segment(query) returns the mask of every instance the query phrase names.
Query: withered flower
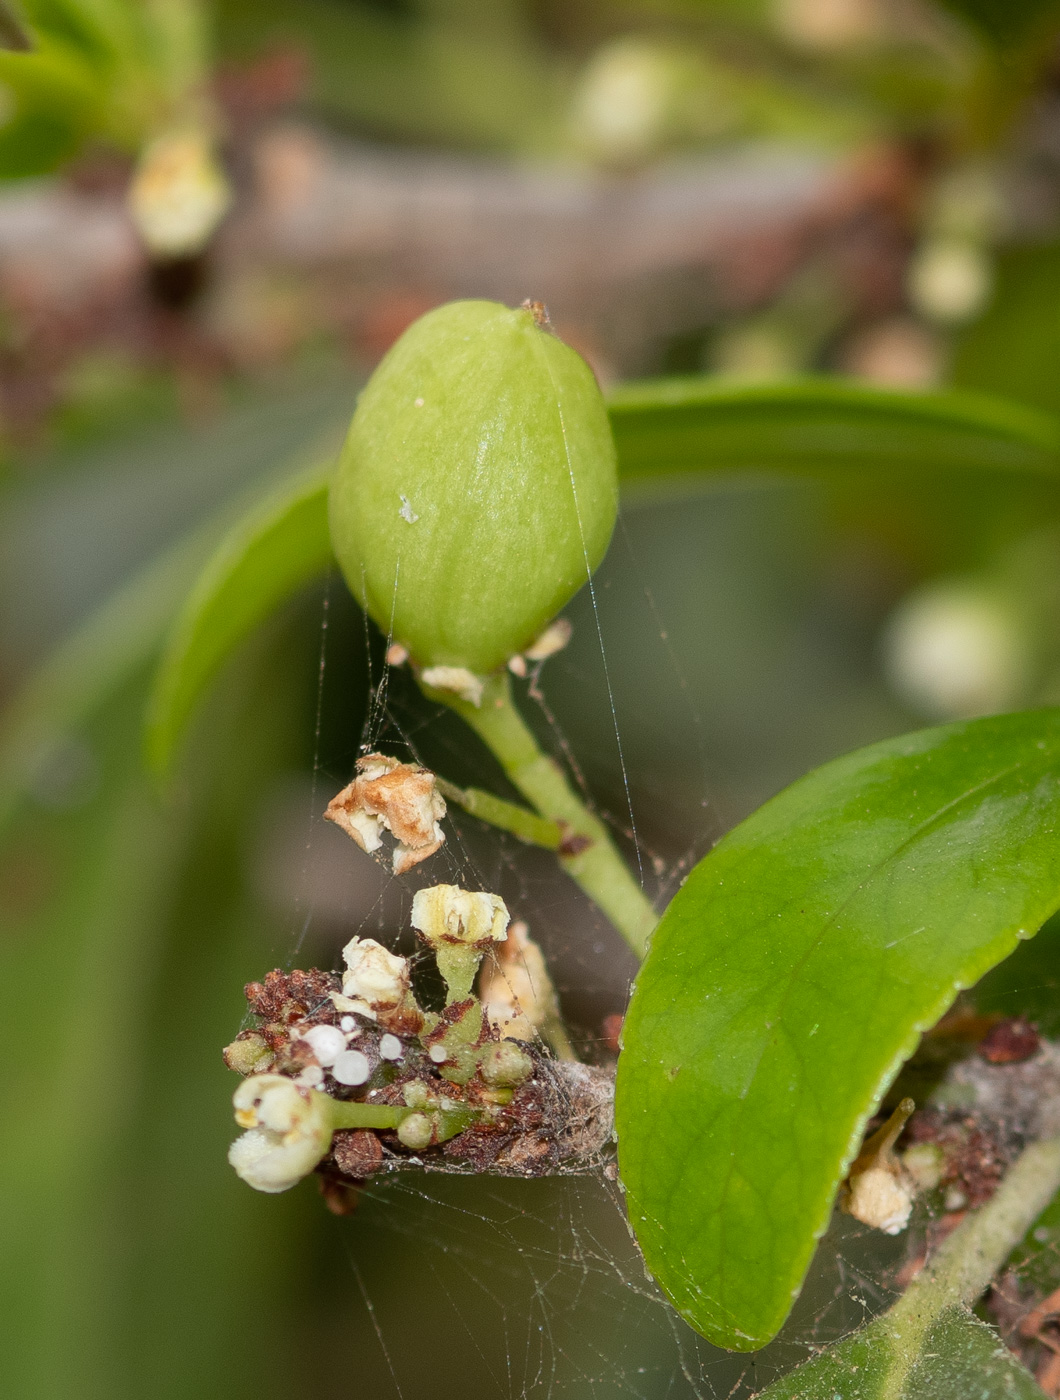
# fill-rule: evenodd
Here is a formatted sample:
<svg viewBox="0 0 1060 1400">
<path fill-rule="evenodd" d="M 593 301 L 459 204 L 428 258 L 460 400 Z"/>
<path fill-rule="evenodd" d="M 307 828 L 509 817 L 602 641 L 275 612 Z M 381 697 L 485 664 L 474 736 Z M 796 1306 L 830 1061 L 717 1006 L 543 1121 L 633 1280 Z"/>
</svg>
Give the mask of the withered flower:
<svg viewBox="0 0 1060 1400">
<path fill-rule="evenodd" d="M 405 958 L 391 953 L 375 940 L 355 937 L 343 948 L 343 957 L 348 969 L 343 976 L 343 995 L 347 998 L 365 1003 L 373 1012 L 391 1009 L 399 1005 L 409 991 L 410 979 L 408 963 Z"/>
<path fill-rule="evenodd" d="M 439 824 L 446 812 L 446 803 L 436 789 L 435 775 L 428 770 L 381 754 L 370 754 L 357 761 L 357 777 L 328 804 L 325 817 L 342 828 L 366 852 L 373 853 L 381 847 L 383 830 L 391 832 L 397 841 L 393 857 L 394 874 L 402 874 L 437 851 L 446 838 Z"/>
<path fill-rule="evenodd" d="M 507 939 L 484 965 L 479 987 L 479 994 L 489 1021 L 504 1037 L 519 1040 L 531 1040 L 549 1023 L 560 1018 L 557 998 L 540 948 L 529 936 L 529 930 L 525 922 L 517 921 L 509 927 Z"/>
<path fill-rule="evenodd" d="M 914 1180 L 894 1153 L 894 1145 L 915 1108 L 913 1100 L 908 1098 L 903 1100 L 885 1124 L 865 1142 L 858 1157 L 852 1165 L 840 1197 L 841 1210 L 863 1223 L 891 1235 L 899 1234 L 908 1224 L 916 1191 Z"/>
<path fill-rule="evenodd" d="M 484 951 L 494 943 L 506 939 L 509 915 L 503 900 L 495 894 L 466 891 L 457 886 L 440 885 L 418 890 L 413 899 L 411 922 L 434 951 L 438 967 L 447 985 L 450 1002 L 469 996 Z"/>
<path fill-rule="evenodd" d="M 411 923 L 431 945 L 441 944 L 477 946 L 483 949 L 494 941 L 500 942 L 506 938 L 509 915 L 503 900 L 495 894 L 467 891 L 459 887 L 443 884 L 417 890 L 413 900 Z"/>
</svg>

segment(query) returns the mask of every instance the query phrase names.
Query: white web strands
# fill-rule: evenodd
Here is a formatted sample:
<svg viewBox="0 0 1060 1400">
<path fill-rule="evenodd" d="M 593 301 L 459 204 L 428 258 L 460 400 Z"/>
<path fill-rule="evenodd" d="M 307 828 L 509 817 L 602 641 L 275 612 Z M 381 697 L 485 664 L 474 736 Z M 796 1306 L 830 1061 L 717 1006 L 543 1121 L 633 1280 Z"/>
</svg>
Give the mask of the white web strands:
<svg viewBox="0 0 1060 1400">
<path fill-rule="evenodd" d="M 695 1336 L 675 1315 L 647 1277 L 627 1230 L 621 1191 L 606 1158 L 538 1181 L 402 1171 L 369 1183 L 356 1214 L 344 1220 L 323 1217 L 323 1229 L 347 1259 L 348 1297 L 331 1321 L 343 1354 L 357 1357 L 358 1392 L 376 1399 L 426 1400 L 456 1386 L 462 1400 L 502 1397 L 604 1400 L 618 1396 L 744 1400 L 778 1375 L 881 1311 L 898 1292 L 895 1277 L 905 1257 L 905 1239 L 883 1236 L 846 1217 L 836 1217 L 783 1339 L 753 1357 L 720 1353 Z M 379 874 L 376 901 L 341 929 L 342 942 L 357 932 L 393 945 L 418 885 L 446 881 L 472 889 L 503 890 L 514 916 L 525 919 L 545 946 L 562 1001 L 575 1005 L 579 990 L 599 988 L 617 962 L 621 981 L 630 975 L 617 938 L 558 874 L 550 857 L 478 824 L 451 806 L 445 844 L 424 871 L 401 878 Z M 373 678 L 361 753 L 379 749 L 419 763 L 425 738 L 444 749 L 452 716 L 435 714 L 384 666 Z M 643 594 L 662 653 L 656 677 L 676 690 L 693 723 L 689 749 L 701 751 L 704 726 L 664 624 L 667 600 L 654 587 Z M 319 694 L 312 833 L 319 840 L 319 808 L 351 775 L 320 771 Z M 316 898 L 307 869 L 288 966 L 314 913 Z M 624 761 L 630 747 L 618 730 L 618 708 L 609 672 L 606 688 L 623 760 L 623 792 L 636 790 Z M 665 888 L 675 887 L 687 864 L 649 861 Z M 607 661 L 600 583 L 590 600 L 601 656 Z M 556 670 L 588 666 L 584 647 L 546 664 Z M 329 620 L 325 609 L 321 626 L 320 695 L 325 683 Z M 554 748 L 561 756 L 567 747 L 558 722 L 543 705 Z M 639 566 L 635 547 L 619 528 L 622 567 Z M 365 622 L 366 651 L 370 659 L 380 651 Z M 347 858 L 377 872 L 350 845 Z M 531 699 L 544 682 L 530 672 Z M 607 1010 L 621 1007 L 620 988 Z"/>
</svg>

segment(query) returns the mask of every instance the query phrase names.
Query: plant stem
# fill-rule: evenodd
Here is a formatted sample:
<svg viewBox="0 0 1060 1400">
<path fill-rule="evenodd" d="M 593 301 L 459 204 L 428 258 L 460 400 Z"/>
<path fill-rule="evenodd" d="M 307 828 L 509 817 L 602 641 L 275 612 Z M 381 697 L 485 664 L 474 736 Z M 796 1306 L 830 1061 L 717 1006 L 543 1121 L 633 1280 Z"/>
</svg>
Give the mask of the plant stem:
<svg viewBox="0 0 1060 1400">
<path fill-rule="evenodd" d="M 564 833 L 556 823 L 545 819 L 525 808 L 506 801 L 477 788 L 462 789 L 439 776 L 436 780 L 437 789 L 445 798 L 481 820 L 511 833 L 527 843 L 555 851 L 560 847 Z"/>
<path fill-rule="evenodd" d="M 402 1121 L 414 1111 L 410 1108 L 342 1101 L 329 1098 L 330 1112 L 334 1129 L 392 1129 L 397 1127 Z"/>
<path fill-rule="evenodd" d="M 901 1396 L 909 1370 L 920 1350 L 923 1337 L 944 1312 L 953 1306 L 972 1306 L 1022 1238 L 1060 1188 L 1060 1137 L 1030 1144 L 1006 1176 L 992 1199 L 956 1228 L 881 1321 L 899 1345 L 880 1400 Z"/>
<path fill-rule="evenodd" d="M 478 707 L 458 698 L 453 692 L 423 687 L 430 698 L 448 705 L 462 717 L 498 759 L 510 781 L 546 820 L 557 823 L 563 831 L 563 840 L 557 852 L 561 865 L 609 918 L 637 955 L 641 958 L 658 917 L 616 849 L 604 824 L 595 817 L 572 789 L 559 765 L 542 753 L 534 736 L 514 705 L 507 673 L 487 677 L 481 703 Z"/>
</svg>

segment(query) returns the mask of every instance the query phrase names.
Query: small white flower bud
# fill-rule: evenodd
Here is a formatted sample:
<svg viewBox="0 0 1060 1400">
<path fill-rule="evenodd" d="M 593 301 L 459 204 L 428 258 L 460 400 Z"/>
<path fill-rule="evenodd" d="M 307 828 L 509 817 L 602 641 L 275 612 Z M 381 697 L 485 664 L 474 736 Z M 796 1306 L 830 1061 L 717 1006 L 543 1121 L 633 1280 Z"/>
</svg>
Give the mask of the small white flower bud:
<svg viewBox="0 0 1060 1400">
<path fill-rule="evenodd" d="M 375 940 L 355 938 L 344 947 L 343 956 L 348 968 L 343 977 L 343 994 L 346 998 L 362 1001 L 374 1009 L 393 1008 L 400 1004 L 409 990 L 410 978 L 407 960 L 390 952 Z"/>
<path fill-rule="evenodd" d="M 248 1130 L 229 1149 L 229 1161 L 240 1177 L 257 1190 L 274 1194 L 288 1189 L 312 1171 L 330 1147 L 333 1129 L 327 1096 L 308 1088 L 301 1088 L 290 1079 L 280 1075 L 260 1074 L 245 1080 L 236 1091 L 233 1100 L 237 1124 Z"/>
<path fill-rule="evenodd" d="M 503 900 L 494 894 L 467 891 L 455 886 L 439 885 L 417 891 L 413 901 L 411 923 L 433 946 L 444 943 L 483 946 L 506 939 L 509 915 Z"/>
<path fill-rule="evenodd" d="M 929 318 L 944 323 L 959 323 L 970 319 L 982 310 L 991 295 L 993 277 L 990 260 L 986 250 L 977 242 L 961 238 L 944 237 L 930 240 L 913 257 L 908 271 L 910 297 L 916 309 Z"/>
</svg>

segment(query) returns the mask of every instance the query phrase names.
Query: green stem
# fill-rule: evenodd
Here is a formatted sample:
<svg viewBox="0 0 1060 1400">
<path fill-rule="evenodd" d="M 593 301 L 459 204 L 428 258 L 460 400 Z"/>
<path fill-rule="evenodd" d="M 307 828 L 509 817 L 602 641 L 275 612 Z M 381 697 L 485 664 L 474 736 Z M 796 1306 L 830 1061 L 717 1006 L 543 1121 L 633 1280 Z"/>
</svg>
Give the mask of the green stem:
<svg viewBox="0 0 1060 1400">
<path fill-rule="evenodd" d="M 329 1097 L 332 1126 L 336 1129 L 392 1129 L 397 1127 L 414 1109 L 336 1100 Z"/>
<path fill-rule="evenodd" d="M 972 1306 L 1031 1226 L 1060 1188 L 1060 1137 L 1029 1145 L 1014 1165 L 991 1200 L 960 1224 L 881 1321 L 897 1343 L 895 1359 L 879 1400 L 895 1400 L 902 1395 L 908 1373 L 921 1348 L 922 1339 L 943 1313 L 955 1306 Z"/>
<path fill-rule="evenodd" d="M 462 789 L 440 777 L 435 780 L 437 788 L 447 801 L 454 803 L 481 820 L 511 833 L 527 843 L 555 851 L 561 844 L 564 832 L 555 822 L 544 819 L 528 809 L 506 801 L 477 788 Z"/>
<path fill-rule="evenodd" d="M 565 836 L 557 852 L 562 866 L 609 918 L 637 955 L 642 957 L 658 917 L 616 849 L 604 824 L 595 817 L 572 789 L 560 767 L 543 753 L 513 702 L 507 672 L 487 678 L 481 703 L 477 708 L 450 692 L 424 687 L 430 698 L 448 705 L 464 719 L 499 760 L 508 778 L 544 819 L 559 824 Z"/>
</svg>

